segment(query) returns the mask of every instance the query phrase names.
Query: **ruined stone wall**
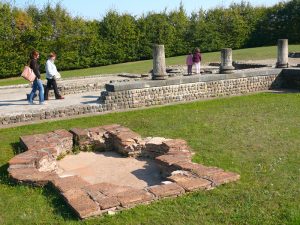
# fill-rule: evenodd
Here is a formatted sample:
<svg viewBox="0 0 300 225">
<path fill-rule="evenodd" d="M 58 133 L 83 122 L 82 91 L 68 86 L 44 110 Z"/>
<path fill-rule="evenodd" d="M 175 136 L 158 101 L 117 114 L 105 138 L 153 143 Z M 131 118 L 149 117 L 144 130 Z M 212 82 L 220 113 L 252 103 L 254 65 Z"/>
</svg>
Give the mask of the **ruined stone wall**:
<svg viewBox="0 0 300 225">
<path fill-rule="evenodd" d="M 175 77 L 164 80 L 145 80 L 129 82 L 119 82 L 106 85 L 106 91 L 101 92 L 100 100 L 98 105 L 76 105 L 52 109 L 51 108 L 44 110 L 0 117 L 0 125 L 5 125 L 25 122 L 67 117 L 88 114 L 111 112 L 115 110 L 124 110 L 132 108 L 148 107 L 152 106 L 192 101 L 203 99 L 239 95 L 268 90 L 277 83 L 281 69 L 263 69 L 259 70 L 248 70 L 237 72 L 233 74 L 213 74 L 186 76 Z"/>
<path fill-rule="evenodd" d="M 192 101 L 201 99 L 219 97 L 238 95 L 268 90 L 276 79 L 277 75 L 269 75 L 267 76 L 262 76 L 233 79 L 202 82 L 156 87 L 109 92 L 110 91 L 103 92 L 101 97 L 102 101 L 108 108 L 113 110 L 120 109 L 126 109 L 168 104 L 178 102 Z"/>
</svg>

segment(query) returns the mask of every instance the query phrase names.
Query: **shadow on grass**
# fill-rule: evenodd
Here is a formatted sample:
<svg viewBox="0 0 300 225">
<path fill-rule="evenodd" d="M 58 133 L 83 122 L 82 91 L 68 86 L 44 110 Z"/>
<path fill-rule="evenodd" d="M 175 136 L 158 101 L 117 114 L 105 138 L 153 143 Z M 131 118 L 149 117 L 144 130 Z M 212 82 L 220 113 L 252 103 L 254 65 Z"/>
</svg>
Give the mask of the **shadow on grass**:
<svg viewBox="0 0 300 225">
<path fill-rule="evenodd" d="M 10 178 L 9 180 L 8 170 L 7 172 L 8 167 L 8 163 L 3 165 L 0 168 L 0 183 L 9 185 L 13 186 L 14 184 Z"/>
<path fill-rule="evenodd" d="M 20 143 L 21 142 L 13 142 L 15 143 L 10 143 L 11 146 L 13 151 L 14 155 L 17 155 L 26 151 L 24 150 L 26 149 L 22 148 L 22 147 Z"/>
<path fill-rule="evenodd" d="M 54 210 L 53 211 L 55 214 L 61 217 L 65 220 L 74 221 L 79 221 L 78 217 L 72 209 L 67 204 L 63 198 L 55 188 L 50 184 L 47 184 L 43 189 L 43 194 L 47 199 L 48 202 L 52 205 Z"/>
<path fill-rule="evenodd" d="M 52 185 L 49 184 L 42 188 L 42 193 L 45 197 L 54 210 L 53 211 L 56 215 L 61 217 L 65 220 L 73 221 L 79 221 L 78 216 L 74 213 L 61 196 Z M 8 163 L 3 165 L 0 168 L 0 183 L 8 186 L 15 187 L 24 185 L 26 184 L 20 184 L 14 181 L 10 178 L 7 170 L 9 166 Z M 36 188 L 36 187 L 29 185 L 28 186 L 32 188 Z"/>
</svg>

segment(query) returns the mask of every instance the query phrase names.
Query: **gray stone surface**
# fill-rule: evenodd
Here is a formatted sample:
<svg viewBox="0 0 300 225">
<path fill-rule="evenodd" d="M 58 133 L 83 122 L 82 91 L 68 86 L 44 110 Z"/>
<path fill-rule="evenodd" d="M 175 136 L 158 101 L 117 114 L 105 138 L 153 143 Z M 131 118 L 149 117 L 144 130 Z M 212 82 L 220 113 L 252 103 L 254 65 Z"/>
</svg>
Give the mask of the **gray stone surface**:
<svg viewBox="0 0 300 225">
<path fill-rule="evenodd" d="M 159 45 L 155 44 L 153 47 L 153 64 L 152 79 L 155 80 L 163 80 L 167 78 L 166 69 L 165 54 L 164 45 Z"/>
<path fill-rule="evenodd" d="M 105 86 L 107 91 L 112 92 L 122 91 L 136 89 L 150 88 L 155 87 L 159 87 L 184 84 L 202 82 L 217 81 L 231 79 L 245 78 L 247 77 L 262 76 L 277 75 L 282 71 L 279 69 L 273 69 L 253 69 L 237 71 L 232 74 L 208 74 L 200 75 L 173 77 L 166 80 L 159 81 L 157 80 L 143 80 L 139 81 L 122 83 L 106 84 Z"/>
<path fill-rule="evenodd" d="M 225 48 L 221 50 L 221 58 L 220 73 L 225 74 L 233 73 L 234 69 L 235 69 L 232 64 L 232 49 L 230 48 Z"/>
</svg>

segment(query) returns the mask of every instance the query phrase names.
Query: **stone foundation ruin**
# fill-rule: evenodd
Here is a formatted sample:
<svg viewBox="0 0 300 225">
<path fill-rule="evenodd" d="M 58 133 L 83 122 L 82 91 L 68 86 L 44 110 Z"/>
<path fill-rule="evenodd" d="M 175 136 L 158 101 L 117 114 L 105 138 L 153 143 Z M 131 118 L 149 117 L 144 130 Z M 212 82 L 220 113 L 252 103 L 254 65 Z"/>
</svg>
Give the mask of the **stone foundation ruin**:
<svg viewBox="0 0 300 225">
<path fill-rule="evenodd" d="M 68 204 L 81 219 L 107 213 L 112 213 L 141 204 L 146 204 L 163 198 L 179 196 L 186 193 L 201 190 L 209 190 L 226 183 L 238 180 L 240 176 L 235 173 L 225 171 L 219 168 L 200 165 L 191 161 L 193 153 L 186 141 L 179 139 L 168 139 L 160 137 L 153 137 L 143 138 L 138 134 L 128 128 L 118 125 L 108 125 L 99 127 L 86 129 L 76 128 L 69 130 L 58 130 L 48 133 L 20 137 L 20 143 L 26 151 L 16 156 L 9 161 L 9 175 L 15 181 L 36 186 L 44 186 L 48 184 L 54 186 Z M 126 185 L 111 182 L 110 176 L 114 176 L 113 170 L 108 174 L 97 174 L 102 182 L 91 182 L 85 173 L 69 175 L 61 171 L 60 162 L 68 159 L 69 155 L 59 161 L 62 156 L 71 153 L 75 150 L 94 151 L 90 154 L 104 154 L 100 157 L 112 157 L 112 153 L 124 159 L 129 156 L 133 160 L 145 161 L 147 164 L 149 160 L 158 168 L 158 172 L 148 173 L 147 176 L 154 176 L 158 173 L 160 177 L 153 182 L 139 185 L 130 182 Z M 96 163 L 95 167 L 102 167 Z M 76 158 L 76 154 L 70 156 Z"/>
</svg>

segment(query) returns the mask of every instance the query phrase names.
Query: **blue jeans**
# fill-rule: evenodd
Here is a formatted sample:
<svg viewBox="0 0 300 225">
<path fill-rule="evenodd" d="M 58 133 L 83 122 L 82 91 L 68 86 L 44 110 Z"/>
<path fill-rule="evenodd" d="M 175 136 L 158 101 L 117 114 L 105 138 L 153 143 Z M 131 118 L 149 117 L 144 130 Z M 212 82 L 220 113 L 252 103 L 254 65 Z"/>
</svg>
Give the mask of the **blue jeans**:
<svg viewBox="0 0 300 225">
<path fill-rule="evenodd" d="M 39 101 L 40 103 L 44 102 L 44 87 L 42 81 L 40 79 L 36 79 L 33 83 L 32 90 L 29 96 L 29 102 L 32 103 L 33 101 L 34 95 L 38 89 L 39 93 Z"/>
</svg>

